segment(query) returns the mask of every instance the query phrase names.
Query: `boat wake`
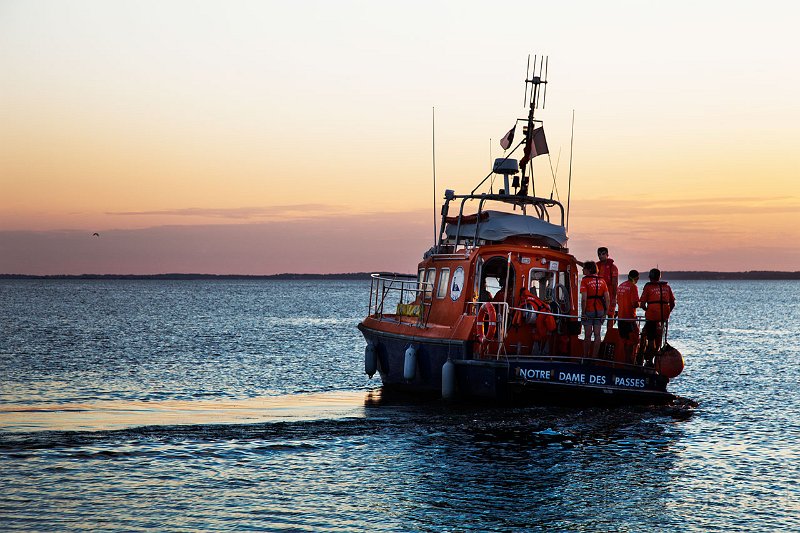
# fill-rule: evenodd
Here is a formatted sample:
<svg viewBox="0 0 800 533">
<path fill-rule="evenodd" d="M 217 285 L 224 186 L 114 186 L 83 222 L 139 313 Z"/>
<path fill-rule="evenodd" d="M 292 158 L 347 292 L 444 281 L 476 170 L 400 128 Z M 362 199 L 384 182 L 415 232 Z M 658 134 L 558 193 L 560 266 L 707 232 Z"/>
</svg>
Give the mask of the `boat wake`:
<svg viewBox="0 0 800 533">
<path fill-rule="evenodd" d="M 193 426 L 213 424 L 234 424 L 297 421 L 335 418 L 364 417 L 364 405 L 370 401 L 371 393 L 362 391 L 333 392 L 263 397 L 235 400 L 203 400 L 181 401 L 176 400 L 154 401 L 109 401 L 77 403 L 13 405 L 0 406 L 0 431 L 15 432 L 54 431 L 111 431 L 146 426 Z"/>
</svg>

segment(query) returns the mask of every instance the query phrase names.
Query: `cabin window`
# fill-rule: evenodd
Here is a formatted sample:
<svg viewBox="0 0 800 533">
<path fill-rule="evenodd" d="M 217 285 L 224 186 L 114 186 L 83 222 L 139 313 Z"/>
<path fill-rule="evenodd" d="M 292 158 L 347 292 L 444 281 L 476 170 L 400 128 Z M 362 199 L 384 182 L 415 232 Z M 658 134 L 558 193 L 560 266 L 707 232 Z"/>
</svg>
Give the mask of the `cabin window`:
<svg viewBox="0 0 800 533">
<path fill-rule="evenodd" d="M 474 279 L 473 292 L 473 299 L 480 300 L 481 291 L 483 286 L 482 277 L 482 271 L 484 260 L 479 257 L 476 263 L 475 275 Z"/>
<path fill-rule="evenodd" d="M 424 299 L 428 300 L 432 298 L 433 289 L 436 273 L 436 269 L 428 269 L 425 274 L 424 295 Z"/>
<path fill-rule="evenodd" d="M 554 291 L 554 299 L 558 306 L 560 312 L 565 314 L 571 312 L 571 303 L 568 273 L 566 272 L 558 272 L 558 281 Z"/>
<path fill-rule="evenodd" d="M 423 269 L 419 269 L 418 271 L 417 286 L 418 294 L 420 294 L 425 291 L 424 290 L 424 284 L 423 286 L 425 270 Z"/>
<path fill-rule="evenodd" d="M 450 278 L 450 268 L 443 268 L 440 273 L 439 278 L 437 292 L 436 294 L 437 298 L 443 298 L 446 296 Z"/>
<path fill-rule="evenodd" d="M 489 301 L 500 298 L 512 304 L 515 292 L 514 290 L 515 276 L 513 265 L 509 272 L 507 257 L 502 256 L 489 258 L 482 267 L 480 275 L 481 280 L 479 296 L 479 301 Z M 507 292 L 502 290 L 508 281 L 509 289 Z M 500 297 L 497 295 L 503 291 Z"/>
<path fill-rule="evenodd" d="M 539 298 L 544 301 L 552 301 L 554 298 L 554 291 L 555 287 L 554 278 L 555 272 L 544 269 L 532 268 L 529 273 L 529 291 Z"/>
</svg>

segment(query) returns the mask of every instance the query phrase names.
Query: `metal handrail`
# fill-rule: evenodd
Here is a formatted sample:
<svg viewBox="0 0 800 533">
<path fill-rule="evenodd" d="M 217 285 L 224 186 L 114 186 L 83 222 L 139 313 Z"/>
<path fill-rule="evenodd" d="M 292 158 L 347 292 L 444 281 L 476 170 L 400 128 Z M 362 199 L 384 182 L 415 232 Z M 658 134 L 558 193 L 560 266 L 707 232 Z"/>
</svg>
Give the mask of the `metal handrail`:
<svg viewBox="0 0 800 533">
<path fill-rule="evenodd" d="M 511 310 L 516 311 L 522 311 L 522 312 L 539 314 L 548 315 L 556 317 L 576 319 L 580 320 L 583 317 L 580 315 L 576 315 L 556 313 L 549 312 L 543 311 L 537 311 L 529 309 L 513 307 L 510 307 Z M 647 321 L 645 317 L 637 316 L 633 319 L 614 317 L 608 318 L 617 321 L 624 321 L 637 322 L 639 323 Z M 670 321 L 668 319 L 662 322 L 666 323 Z"/>
<path fill-rule="evenodd" d="M 420 311 L 417 322 L 418 326 L 426 325 L 431 303 L 426 301 L 425 294 L 433 295 L 434 283 L 421 281 L 414 275 L 404 274 L 393 274 L 389 276 L 378 273 L 371 276 L 370 299 L 368 309 L 368 316 L 376 316 L 381 319 L 388 314 L 396 314 L 384 312 L 384 307 L 388 295 L 394 292 L 399 292 L 399 304 L 406 304 L 411 303 L 419 299 Z M 406 296 L 413 294 L 413 298 Z"/>
<path fill-rule="evenodd" d="M 581 316 L 541 311 L 536 311 L 529 309 L 514 307 L 505 302 L 479 301 L 467 302 L 469 308 L 474 306 L 474 312 L 468 311 L 468 314 L 473 314 L 477 318 L 480 308 L 487 303 L 498 307 L 498 314 L 502 316 L 502 320 L 497 321 L 498 326 L 497 337 L 494 341 L 498 343 L 498 347 L 497 358 L 501 356 L 501 351 L 504 351 L 506 339 L 508 334 L 508 324 L 512 312 L 517 311 L 533 313 L 563 318 L 574 319 L 580 320 Z M 532 355 L 530 356 L 549 359 L 567 359 L 576 360 L 591 359 L 594 361 L 597 359 L 584 357 L 541 355 L 536 356 Z M 614 367 L 621 366 L 638 366 L 625 363 L 620 363 L 613 361 L 600 360 L 610 364 Z M 643 317 L 637 317 L 633 319 L 623 319 L 615 318 L 612 320 L 643 322 L 647 320 Z M 668 320 L 663 322 L 667 324 Z"/>
<path fill-rule="evenodd" d="M 458 246 L 461 236 L 461 228 L 464 209 L 468 200 L 478 200 L 478 210 L 476 214 L 475 230 L 472 241 L 473 245 L 478 243 L 478 239 L 479 227 L 481 222 L 480 218 L 483 212 L 483 206 L 486 201 L 495 201 L 503 203 L 510 203 L 516 205 L 525 206 L 529 205 L 536 209 L 538 217 L 533 217 L 550 222 L 550 215 L 546 208 L 551 207 L 559 207 L 561 218 L 560 226 L 565 228 L 565 214 L 563 205 L 556 200 L 529 196 L 520 197 L 516 195 L 484 194 L 477 195 L 473 194 L 467 195 L 454 195 L 451 199 L 461 199 L 454 241 L 455 246 Z M 442 235 L 440 235 L 437 247 L 442 245 Z M 444 229 L 444 217 L 447 215 L 443 212 L 443 222 L 442 226 Z"/>
</svg>

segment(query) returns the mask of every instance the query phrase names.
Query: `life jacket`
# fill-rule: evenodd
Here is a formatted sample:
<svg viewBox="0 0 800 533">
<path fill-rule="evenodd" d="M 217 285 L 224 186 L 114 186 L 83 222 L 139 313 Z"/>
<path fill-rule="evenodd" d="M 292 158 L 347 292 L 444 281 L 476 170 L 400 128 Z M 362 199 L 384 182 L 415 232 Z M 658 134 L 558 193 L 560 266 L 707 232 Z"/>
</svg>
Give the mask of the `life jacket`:
<svg viewBox="0 0 800 533">
<path fill-rule="evenodd" d="M 662 322 L 667 320 L 671 311 L 670 305 L 671 301 L 670 296 L 672 294 L 671 289 L 664 280 L 656 282 L 647 282 L 643 288 L 642 301 L 647 304 L 647 308 L 645 312 L 645 319 L 652 321 L 657 321 Z"/>
<path fill-rule="evenodd" d="M 618 315 L 620 319 L 630 319 L 635 318 L 635 310 L 638 306 L 639 302 L 639 298 L 637 286 L 629 280 L 619 285 L 617 289 L 617 293 L 618 297 L 617 301 L 618 309 Z"/>
<path fill-rule="evenodd" d="M 591 279 L 586 285 L 586 296 L 588 300 L 598 300 L 601 302 L 603 313 L 607 312 L 605 299 L 604 296 L 605 293 L 601 293 L 600 281 L 605 281 L 599 276 L 595 274 L 591 274 L 584 277 Z M 594 290 L 594 294 L 589 293 L 592 288 Z M 588 309 L 588 301 L 587 303 L 587 311 Z M 592 310 L 596 310 L 595 306 Z"/>
<path fill-rule="evenodd" d="M 551 333 L 556 330 L 556 323 L 555 318 L 550 314 L 542 314 L 552 312 L 549 305 L 525 289 L 520 296 L 524 299 L 520 304 L 520 308 L 530 309 L 530 311 L 516 311 L 512 320 L 512 325 L 519 326 L 522 324 L 523 320 L 530 324 L 533 316 L 535 316 L 535 322 L 534 320 L 536 336 L 539 340 L 543 340 Z"/>
<path fill-rule="evenodd" d="M 605 281 L 609 291 L 609 295 L 613 308 L 613 305 L 616 301 L 618 278 L 618 270 L 612 258 L 608 258 L 602 261 L 597 261 L 597 275 Z"/>
</svg>

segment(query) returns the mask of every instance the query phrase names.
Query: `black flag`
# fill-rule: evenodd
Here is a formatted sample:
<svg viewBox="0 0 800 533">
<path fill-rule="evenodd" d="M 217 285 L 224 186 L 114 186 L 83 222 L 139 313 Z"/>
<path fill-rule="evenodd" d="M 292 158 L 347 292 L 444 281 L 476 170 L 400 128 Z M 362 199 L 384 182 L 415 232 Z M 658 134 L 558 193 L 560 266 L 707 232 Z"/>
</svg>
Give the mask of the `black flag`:
<svg viewBox="0 0 800 533">
<path fill-rule="evenodd" d="M 503 149 L 507 151 L 513 142 L 516 124 L 515 124 L 500 141 L 500 144 Z"/>
</svg>

